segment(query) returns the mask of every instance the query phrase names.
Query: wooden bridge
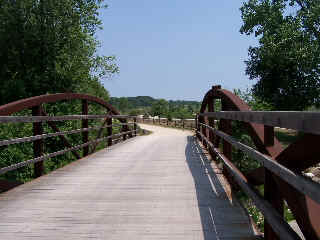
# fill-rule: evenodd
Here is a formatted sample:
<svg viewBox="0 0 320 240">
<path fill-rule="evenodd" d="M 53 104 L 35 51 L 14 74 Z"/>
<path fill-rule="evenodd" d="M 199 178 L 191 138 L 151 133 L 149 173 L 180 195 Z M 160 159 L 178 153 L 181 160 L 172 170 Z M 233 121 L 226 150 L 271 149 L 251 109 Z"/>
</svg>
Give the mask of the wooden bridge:
<svg viewBox="0 0 320 240">
<path fill-rule="evenodd" d="M 320 185 L 300 174 L 307 168 L 319 163 L 320 113 L 292 112 L 253 112 L 241 99 L 216 85 L 204 97 L 200 113 L 197 117 L 195 131 L 175 129 L 137 123 L 136 116 L 124 116 L 106 102 L 98 98 L 80 94 L 57 94 L 40 96 L 11 103 L 0 107 L 0 122 L 4 124 L 33 123 L 33 135 L 0 140 L 1 151 L 16 144 L 33 143 L 34 158 L 17 162 L 0 168 L 0 173 L 5 176 L 11 171 L 27 166 L 33 166 L 35 179 L 0 194 L 0 239 L 206 239 L 257 239 L 263 237 L 267 239 L 320 239 Z M 240 189 L 249 196 L 265 218 L 264 236 L 258 231 L 249 215 L 233 195 Z M 65 101 L 81 101 L 81 115 L 52 115 L 46 112 L 48 104 Z M 283 150 L 281 145 L 274 136 L 274 126 L 298 130 L 305 133 L 299 140 Z M 242 173 L 231 158 L 234 151 L 242 151 L 260 164 L 256 169 Z M 43 163 L 49 159 L 71 153 L 78 160 L 45 175 Z M 285 203 L 291 210 L 303 236 L 299 235 L 284 221 L 283 210 Z M 64 145 L 62 150 L 46 153 L 46 140 L 58 136 Z M 240 128 L 252 138 L 254 146 L 245 145 L 233 136 L 232 131 Z M 59 123 L 81 120 L 81 128 L 61 131 Z M 90 115 L 89 102 L 100 106 L 104 109 L 101 115 Z M 73 145 L 68 136 L 82 134 L 80 145 Z M 140 128 L 152 131 L 149 135 L 139 136 Z M 222 104 L 222 111 L 215 111 L 214 107 L 217 100 Z M 24 114 L 30 108 L 33 116 L 17 114 L 21 110 Z M 259 192 L 255 186 L 264 185 L 264 193 Z M 44 126 L 52 128 L 53 132 L 46 132 Z M 102 144 L 106 148 L 96 151 Z"/>
</svg>

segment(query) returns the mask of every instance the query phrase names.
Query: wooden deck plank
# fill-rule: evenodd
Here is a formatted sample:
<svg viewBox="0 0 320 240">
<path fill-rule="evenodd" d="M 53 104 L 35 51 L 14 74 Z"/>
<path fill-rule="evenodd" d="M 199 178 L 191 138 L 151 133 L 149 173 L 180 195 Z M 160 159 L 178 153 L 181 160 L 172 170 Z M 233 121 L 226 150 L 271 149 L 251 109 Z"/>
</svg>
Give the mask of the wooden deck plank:
<svg viewBox="0 0 320 240">
<path fill-rule="evenodd" d="M 213 172 L 190 132 L 151 126 L 144 126 L 155 132 L 151 135 L 139 137 L 98 152 L 58 170 L 9 191 L 0 195 L 0 239 L 140 239 L 206 239 L 253 239 L 254 233 L 243 210 L 236 201 L 230 202 L 225 191 L 221 185 L 219 178 Z"/>
</svg>

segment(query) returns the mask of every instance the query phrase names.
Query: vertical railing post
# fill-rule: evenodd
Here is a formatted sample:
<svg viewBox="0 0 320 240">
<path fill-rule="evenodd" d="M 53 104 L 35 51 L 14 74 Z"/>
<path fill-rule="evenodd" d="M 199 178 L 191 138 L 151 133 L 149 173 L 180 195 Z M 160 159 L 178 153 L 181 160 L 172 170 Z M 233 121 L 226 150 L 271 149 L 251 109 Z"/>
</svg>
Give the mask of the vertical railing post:
<svg viewBox="0 0 320 240">
<path fill-rule="evenodd" d="M 203 147 L 205 142 L 205 141 L 203 137 L 203 133 L 201 136 L 201 140 Z M 202 125 L 200 125 L 200 131 L 202 134 L 204 126 Z"/>
<path fill-rule="evenodd" d="M 107 126 L 108 124 L 107 131 L 107 136 L 109 137 L 107 142 L 107 146 L 112 146 L 112 117 L 109 117 L 107 120 Z"/>
<path fill-rule="evenodd" d="M 184 122 L 184 119 L 182 119 L 182 124 L 183 130 L 185 126 Z"/>
<path fill-rule="evenodd" d="M 39 140 L 35 140 L 33 143 L 33 147 L 34 159 L 43 155 L 43 140 L 41 139 Z M 44 171 L 44 168 L 43 161 L 39 161 L 41 162 L 36 162 L 34 165 L 34 175 L 35 177 L 39 177 L 43 175 Z M 33 135 L 39 135 L 43 134 L 43 129 L 42 122 L 34 122 L 33 125 Z M 39 106 L 32 107 L 32 115 L 35 116 L 40 116 L 42 115 L 41 106 L 40 104 Z"/>
<path fill-rule="evenodd" d="M 272 174 L 269 170 L 265 168 L 265 174 L 264 195 L 265 199 L 270 203 L 281 216 L 283 216 L 284 211 L 283 200 L 281 197 L 281 192 L 277 184 L 274 180 L 272 176 Z M 264 143 L 265 147 L 270 147 L 274 145 L 274 127 L 270 126 L 264 126 Z M 264 228 L 264 239 L 269 240 L 276 240 L 280 238 L 275 234 L 270 225 L 267 221 L 265 221 Z"/>
<path fill-rule="evenodd" d="M 212 100 L 209 100 L 208 105 L 208 112 L 214 112 L 214 99 L 210 99 Z M 214 141 L 214 134 L 212 130 L 209 130 L 209 134 L 208 138 L 209 140 L 213 145 Z M 213 128 L 214 128 L 214 119 L 210 117 L 209 119 L 208 117 L 208 125 Z M 209 152 L 213 159 L 214 159 L 216 155 L 213 153 L 215 152 L 210 149 L 209 148 Z"/>
<path fill-rule="evenodd" d="M 207 139 L 208 137 L 207 133 L 208 131 L 207 127 L 202 127 L 202 133 Z M 202 118 L 202 123 L 206 125 L 208 124 L 207 118 L 208 117 L 204 116 Z M 207 149 L 208 145 L 207 147 L 207 142 L 205 141 L 203 141 L 203 144 L 206 149 Z"/>
<path fill-rule="evenodd" d="M 88 100 L 84 99 L 82 101 L 82 115 L 88 115 Z M 87 131 L 82 133 L 82 142 L 84 143 L 88 142 L 89 138 L 89 132 Z M 84 148 L 83 146 L 83 157 L 87 156 L 89 152 L 89 146 L 85 146 Z M 88 119 L 82 119 L 82 128 L 88 128 Z"/>
<path fill-rule="evenodd" d="M 232 157 L 232 145 L 230 143 L 223 139 L 223 152 L 226 157 L 231 161 Z M 229 120 L 222 119 L 223 123 L 222 122 L 223 128 L 223 132 L 229 135 L 233 134 L 232 133 L 231 121 Z"/>
<path fill-rule="evenodd" d="M 198 113 L 195 118 L 195 125 L 196 133 L 198 137 L 199 140 L 200 136 L 198 132 L 200 132 L 199 122 L 198 117 L 199 119 Z"/>
<path fill-rule="evenodd" d="M 134 122 L 134 130 L 133 128 L 134 132 L 134 136 L 137 136 L 137 131 L 136 133 L 137 127 L 137 118 L 135 117 L 133 118 Z"/>
<path fill-rule="evenodd" d="M 127 128 L 128 130 L 128 125 L 122 125 L 121 131 L 122 133 L 126 131 Z M 127 138 L 127 134 L 123 134 L 122 137 L 124 142 Z M 127 120 L 126 123 L 128 122 L 128 119 L 125 120 Z"/>
<path fill-rule="evenodd" d="M 223 145 L 223 152 L 226 157 L 227 157 L 229 161 L 232 161 L 232 146 L 230 143 L 223 139 L 222 143 Z M 231 120 L 221 119 L 221 125 L 222 131 L 226 133 L 227 134 L 232 135 L 232 129 Z M 225 99 L 221 99 L 221 110 L 224 111 L 228 111 L 228 105 Z M 223 174 L 225 175 L 229 182 L 232 182 L 232 180 L 228 173 L 227 169 L 225 166 L 223 169 Z"/>
</svg>

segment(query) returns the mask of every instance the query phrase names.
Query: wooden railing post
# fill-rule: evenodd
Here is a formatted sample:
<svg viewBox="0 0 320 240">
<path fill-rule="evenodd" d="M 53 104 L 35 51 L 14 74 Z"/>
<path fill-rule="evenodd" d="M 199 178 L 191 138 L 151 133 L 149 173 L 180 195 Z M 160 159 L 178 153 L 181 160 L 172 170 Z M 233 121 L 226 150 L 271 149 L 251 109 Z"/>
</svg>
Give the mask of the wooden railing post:
<svg viewBox="0 0 320 240">
<path fill-rule="evenodd" d="M 203 137 L 202 137 L 201 136 L 201 140 L 203 147 L 205 143 L 205 141 Z M 203 125 L 200 125 L 200 131 L 202 134 L 204 127 Z"/>
<path fill-rule="evenodd" d="M 35 140 L 33 143 L 33 147 L 34 159 L 43 155 L 43 140 L 41 139 L 39 140 Z M 39 161 L 41 162 L 36 162 L 34 165 L 34 176 L 37 177 L 42 176 L 44 172 L 44 168 L 43 161 Z M 33 135 L 39 135 L 43 134 L 43 129 L 42 122 L 36 122 L 34 123 L 33 124 Z M 40 104 L 39 106 L 32 107 L 32 115 L 34 116 L 38 116 L 42 115 L 42 108 Z"/>
<path fill-rule="evenodd" d="M 133 125 L 134 129 L 134 136 L 137 136 L 137 131 L 136 133 L 137 127 L 137 119 L 135 116 L 133 120 L 134 120 L 134 127 Z"/>
<path fill-rule="evenodd" d="M 230 143 L 223 139 L 223 152 L 226 157 L 231 161 L 232 157 L 232 145 Z M 232 135 L 232 129 L 231 122 L 232 121 L 223 119 L 222 122 L 223 132 L 229 135 Z"/>
<path fill-rule="evenodd" d="M 125 132 L 127 128 L 125 126 L 127 125 L 123 125 L 121 129 L 121 132 Z M 127 138 L 127 135 L 125 134 L 122 135 L 123 140 L 124 142 Z"/>
<path fill-rule="evenodd" d="M 207 131 L 209 130 L 205 127 L 200 128 L 202 129 L 201 133 L 207 138 L 208 138 Z M 202 117 L 202 121 L 200 121 L 204 124 L 208 124 L 208 122 L 206 120 L 207 117 Z M 203 141 L 203 144 L 206 149 L 208 147 L 206 141 Z"/>
<path fill-rule="evenodd" d="M 197 133 L 198 139 L 200 136 L 198 132 L 200 132 L 199 122 L 198 118 L 200 117 L 197 115 L 196 114 L 195 121 L 195 128 Z"/>
<path fill-rule="evenodd" d="M 232 161 L 232 145 L 224 139 L 223 140 L 222 142 L 223 146 L 223 151 L 224 155 L 228 158 L 229 161 Z M 232 135 L 232 129 L 231 120 L 221 119 L 221 123 L 222 131 L 229 135 Z M 221 110 L 224 111 L 228 111 L 228 105 L 225 99 L 221 99 Z M 224 165 L 223 170 L 223 174 L 225 175 L 229 182 L 232 182 L 232 180 L 229 173 L 228 172 L 226 167 Z"/>
<path fill-rule="evenodd" d="M 107 136 L 111 138 L 108 138 L 107 145 L 108 146 L 112 146 L 112 117 L 109 117 L 107 120 L 107 126 L 108 124 L 107 131 Z"/>
<path fill-rule="evenodd" d="M 264 197 L 275 209 L 282 217 L 284 212 L 283 200 L 281 196 L 281 192 L 279 188 L 277 183 L 273 179 L 271 171 L 265 168 L 265 176 L 264 193 Z M 274 145 L 274 127 L 270 126 L 264 126 L 264 144 L 267 148 Z M 275 240 L 280 239 L 274 232 L 271 227 L 269 223 L 265 220 L 264 229 L 264 238 L 267 240 Z"/>
<path fill-rule="evenodd" d="M 82 114 L 84 115 L 88 115 L 88 100 L 84 100 L 86 99 L 82 100 Z M 88 131 L 82 133 L 82 142 L 85 143 L 89 141 L 89 135 Z M 83 157 L 87 156 L 89 152 L 89 146 L 85 146 L 84 148 L 83 146 Z M 82 122 L 82 128 L 88 128 L 88 119 L 83 119 Z"/>
<path fill-rule="evenodd" d="M 208 105 L 208 112 L 214 112 L 214 99 L 210 99 L 212 100 L 209 100 Z M 211 143 L 214 143 L 214 134 L 212 130 L 209 130 L 209 134 L 208 138 Z M 212 118 L 208 118 L 208 125 L 213 128 L 214 128 L 214 119 Z M 212 151 L 209 147 L 209 152 L 213 159 L 215 159 L 215 156 L 214 151 Z"/>
</svg>

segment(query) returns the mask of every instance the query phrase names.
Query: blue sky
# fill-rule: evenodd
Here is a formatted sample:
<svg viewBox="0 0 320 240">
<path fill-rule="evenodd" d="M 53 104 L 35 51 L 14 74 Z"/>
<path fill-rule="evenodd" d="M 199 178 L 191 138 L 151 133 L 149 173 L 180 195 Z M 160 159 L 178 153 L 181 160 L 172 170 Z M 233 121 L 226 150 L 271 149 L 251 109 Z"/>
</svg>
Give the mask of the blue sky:
<svg viewBox="0 0 320 240">
<path fill-rule="evenodd" d="M 115 55 L 121 72 L 112 78 L 103 81 L 104 85 L 112 96 L 151 96 L 157 98 L 188 100 L 200 100 L 211 86 L 219 84 L 224 88 L 228 89 L 239 88 L 244 89 L 254 83 L 245 75 L 245 66 L 244 62 L 247 58 L 247 50 L 250 45 L 257 45 L 257 41 L 254 37 L 242 35 L 238 32 L 241 25 L 240 8 L 242 1 L 231 0 L 223 1 L 203 0 L 199 1 L 179 0 L 139 0 L 135 1 L 125 0 L 107 0 L 109 8 L 101 12 L 101 18 L 103 22 L 103 30 L 98 32 L 98 38 L 101 42 L 101 48 L 98 54 L 109 55 Z"/>
</svg>

